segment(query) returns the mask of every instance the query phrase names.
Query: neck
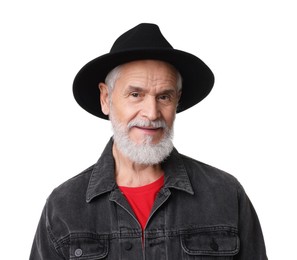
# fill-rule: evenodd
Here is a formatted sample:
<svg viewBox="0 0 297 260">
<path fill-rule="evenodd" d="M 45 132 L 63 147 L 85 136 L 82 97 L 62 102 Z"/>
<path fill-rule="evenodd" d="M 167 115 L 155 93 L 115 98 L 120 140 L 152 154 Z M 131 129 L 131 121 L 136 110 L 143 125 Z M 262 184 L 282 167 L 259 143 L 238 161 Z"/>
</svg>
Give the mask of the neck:
<svg viewBox="0 0 297 260">
<path fill-rule="evenodd" d="M 115 144 L 113 144 L 113 155 L 115 162 L 115 175 L 116 181 L 119 186 L 133 187 L 137 187 L 146 185 L 151 183 L 155 181 L 163 175 L 163 172 L 161 168 L 160 164 L 152 165 L 148 165 L 138 164 L 132 161 L 124 155 L 117 148 Z"/>
</svg>

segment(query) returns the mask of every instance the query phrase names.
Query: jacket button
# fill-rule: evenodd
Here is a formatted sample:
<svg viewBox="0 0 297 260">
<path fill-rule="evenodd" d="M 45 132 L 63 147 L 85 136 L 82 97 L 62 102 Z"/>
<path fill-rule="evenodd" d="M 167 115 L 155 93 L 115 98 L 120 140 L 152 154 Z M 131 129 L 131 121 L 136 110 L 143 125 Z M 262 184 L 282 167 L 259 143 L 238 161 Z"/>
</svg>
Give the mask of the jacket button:
<svg viewBox="0 0 297 260">
<path fill-rule="evenodd" d="M 125 242 L 124 246 L 125 250 L 129 251 L 130 250 L 131 250 L 133 246 L 132 243 L 128 242 Z"/>
<path fill-rule="evenodd" d="M 210 244 L 211 249 L 215 250 L 213 251 L 218 251 L 219 247 L 219 245 L 215 242 L 214 238 Z"/>
<path fill-rule="evenodd" d="M 79 249 L 76 249 L 74 253 L 76 257 L 78 257 L 82 256 L 83 252 L 82 253 L 82 249 L 78 248 Z"/>
</svg>

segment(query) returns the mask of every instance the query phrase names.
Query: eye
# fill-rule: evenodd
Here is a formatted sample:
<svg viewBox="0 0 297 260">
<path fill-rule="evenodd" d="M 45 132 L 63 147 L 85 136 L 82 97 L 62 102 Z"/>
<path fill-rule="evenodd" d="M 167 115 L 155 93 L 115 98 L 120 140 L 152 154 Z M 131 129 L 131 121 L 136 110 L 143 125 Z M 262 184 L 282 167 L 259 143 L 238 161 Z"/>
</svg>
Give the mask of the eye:
<svg viewBox="0 0 297 260">
<path fill-rule="evenodd" d="M 133 92 L 129 94 L 131 95 L 129 96 L 136 97 L 140 97 L 140 94 L 137 92 Z"/>
<path fill-rule="evenodd" d="M 169 96 L 167 95 L 163 95 L 158 98 L 164 100 L 166 99 L 169 99 Z"/>
<path fill-rule="evenodd" d="M 171 99 L 170 95 L 160 95 L 158 98 L 158 100 L 163 101 L 170 101 Z"/>
</svg>

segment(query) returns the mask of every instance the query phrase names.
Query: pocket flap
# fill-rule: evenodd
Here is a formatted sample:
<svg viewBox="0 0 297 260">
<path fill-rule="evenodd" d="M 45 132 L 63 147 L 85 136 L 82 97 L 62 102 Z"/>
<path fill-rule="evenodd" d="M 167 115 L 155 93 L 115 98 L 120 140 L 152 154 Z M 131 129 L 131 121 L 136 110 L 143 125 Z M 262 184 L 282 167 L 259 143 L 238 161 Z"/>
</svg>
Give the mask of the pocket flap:
<svg viewBox="0 0 297 260">
<path fill-rule="evenodd" d="M 231 256 L 236 255 L 239 251 L 239 239 L 237 234 L 231 228 L 221 227 L 220 228 L 206 229 L 201 229 L 193 230 L 181 236 L 181 241 L 182 247 L 187 254 L 192 255 L 218 256 Z"/>
<path fill-rule="evenodd" d="M 82 236 L 71 237 L 70 240 L 70 249 L 69 247 L 70 253 L 70 259 L 73 260 L 95 260 L 105 258 L 108 253 L 108 240 L 106 239 L 95 238 L 91 236 L 85 235 L 80 235 Z"/>
</svg>

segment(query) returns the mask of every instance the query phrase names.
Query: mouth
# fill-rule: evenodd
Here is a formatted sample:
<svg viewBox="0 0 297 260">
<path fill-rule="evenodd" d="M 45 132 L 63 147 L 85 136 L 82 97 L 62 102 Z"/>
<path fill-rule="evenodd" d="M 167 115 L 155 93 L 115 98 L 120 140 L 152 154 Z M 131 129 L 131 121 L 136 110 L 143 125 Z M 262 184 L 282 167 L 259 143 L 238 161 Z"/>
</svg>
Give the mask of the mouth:
<svg viewBox="0 0 297 260">
<path fill-rule="evenodd" d="M 158 128 L 154 127 L 145 127 L 135 126 L 133 127 L 144 132 L 147 134 L 153 134 L 161 130 L 163 130 L 163 128 L 161 127 L 156 127 Z"/>
</svg>

